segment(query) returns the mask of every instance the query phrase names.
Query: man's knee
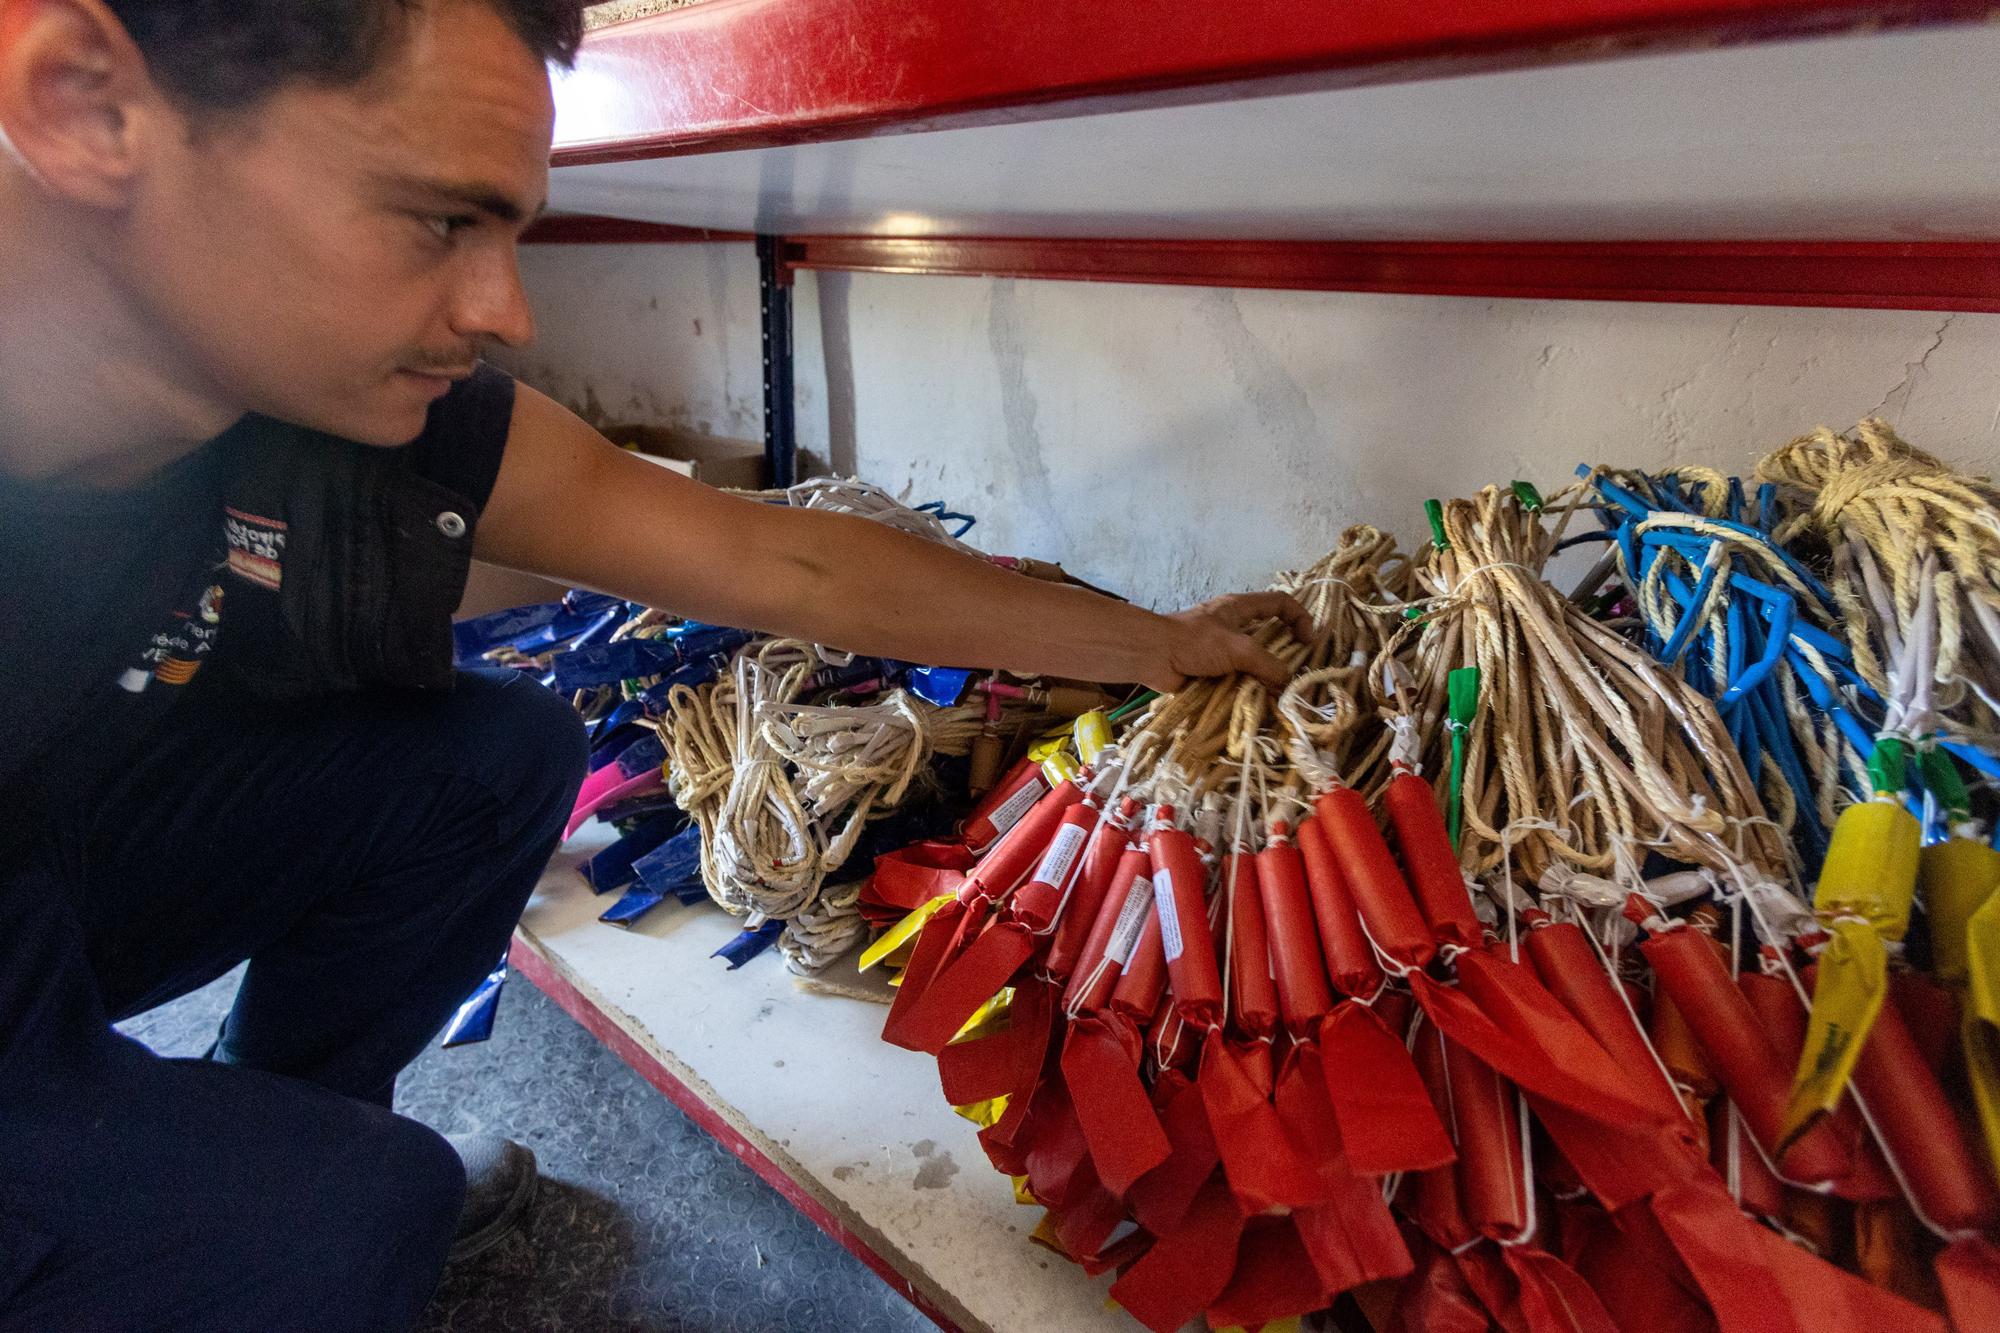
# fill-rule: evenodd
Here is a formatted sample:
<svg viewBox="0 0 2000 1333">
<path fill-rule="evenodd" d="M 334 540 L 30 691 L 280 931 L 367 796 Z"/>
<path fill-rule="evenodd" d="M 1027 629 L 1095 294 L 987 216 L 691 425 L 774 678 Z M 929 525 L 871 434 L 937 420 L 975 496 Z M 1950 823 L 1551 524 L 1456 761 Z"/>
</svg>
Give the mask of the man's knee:
<svg viewBox="0 0 2000 1333">
<path fill-rule="evenodd" d="M 416 1122 L 382 1113 L 370 1133 L 352 1143 L 352 1159 L 313 1194 L 295 1202 L 311 1219 L 309 1235 L 274 1259 L 297 1277 L 300 1295 L 316 1292 L 327 1301 L 344 1303 L 358 1315 L 354 1327 L 399 1327 L 414 1319 L 432 1292 L 458 1225 L 465 1189 L 464 1170 L 454 1150 L 439 1134 Z"/>
<path fill-rule="evenodd" d="M 479 763 L 516 817 L 524 841 L 541 842 L 561 829 L 587 769 L 588 746 L 585 726 L 567 700 L 518 673 L 468 672 L 459 677 L 459 704 L 472 719 L 471 743 L 477 747 Z"/>
<path fill-rule="evenodd" d="M 57 1168 L 19 1184 L 27 1209 L 8 1221 L 4 1188 L 0 1190 L 0 1244 L 25 1239 L 42 1247 L 28 1271 L 10 1274 L 0 1261 L 0 1331 L 193 1327 L 232 1333 L 303 1327 L 346 1333 L 411 1327 L 435 1288 L 457 1226 L 465 1190 L 463 1167 L 445 1139 L 416 1122 L 285 1079 L 194 1061 L 167 1061 L 117 1041 L 90 1083 L 64 1087 L 47 1109 L 25 1107 L 13 1126 L 30 1162 L 53 1163 L 60 1154 L 36 1150 L 50 1139 L 77 1139 L 72 1105 L 101 1106 L 100 1130 Z"/>
</svg>

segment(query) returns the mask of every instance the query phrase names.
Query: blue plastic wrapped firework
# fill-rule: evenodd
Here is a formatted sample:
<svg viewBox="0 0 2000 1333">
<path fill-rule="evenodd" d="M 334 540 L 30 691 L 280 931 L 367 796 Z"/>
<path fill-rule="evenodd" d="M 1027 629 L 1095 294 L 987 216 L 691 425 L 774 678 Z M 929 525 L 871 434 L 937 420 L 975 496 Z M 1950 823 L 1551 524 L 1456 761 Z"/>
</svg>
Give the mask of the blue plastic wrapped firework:
<svg viewBox="0 0 2000 1333">
<path fill-rule="evenodd" d="M 595 813 L 600 822 L 615 824 L 677 809 L 673 796 L 666 788 L 660 788 L 651 792 L 614 803 L 601 808 Z"/>
<path fill-rule="evenodd" d="M 897 664 L 874 657 L 856 657 L 852 662 L 841 666 L 827 666 L 814 673 L 808 686 L 814 690 L 842 689 L 866 681 L 880 679 L 888 675 Z"/>
<path fill-rule="evenodd" d="M 445 1027 L 440 1042 L 441 1046 L 448 1048 L 485 1041 L 491 1036 L 497 1015 L 498 1003 L 508 975 L 508 964 L 504 954 L 493 970 L 483 978 L 473 992 L 457 1009 Z"/>
<path fill-rule="evenodd" d="M 641 694 L 641 701 L 651 715 L 657 716 L 665 711 L 671 691 L 677 686 L 697 687 L 713 681 L 727 665 L 727 657 L 716 655 L 689 662 L 663 677 Z"/>
<path fill-rule="evenodd" d="M 628 928 L 645 914 L 664 901 L 666 895 L 648 889 L 642 885 L 634 885 L 625 892 L 618 901 L 599 916 L 599 921 Z"/>
<path fill-rule="evenodd" d="M 643 723 L 628 722 L 616 728 L 600 732 L 599 739 L 593 746 L 589 760 L 589 771 L 595 772 L 616 760 L 631 744 L 647 733 Z"/>
<path fill-rule="evenodd" d="M 633 864 L 633 871 L 640 882 L 660 893 L 670 892 L 691 880 L 698 883 L 700 879 L 701 834 L 698 827 L 690 825 L 669 838 L 652 851 L 636 859 Z"/>
<path fill-rule="evenodd" d="M 621 750 L 616 761 L 622 773 L 629 778 L 637 777 L 646 772 L 662 768 L 667 758 L 665 746 L 656 733 L 647 733 L 630 745 Z"/>
<path fill-rule="evenodd" d="M 910 692 L 938 707 L 954 707 L 963 696 L 975 672 L 965 669 L 930 667 L 914 667 L 907 672 L 906 685 Z"/>
<path fill-rule="evenodd" d="M 601 686 L 628 680 L 668 674 L 691 663 L 736 650 L 755 636 L 748 632 L 704 626 L 697 631 L 647 639 L 629 639 L 583 647 L 556 657 L 557 688 L 564 692 Z"/>
<path fill-rule="evenodd" d="M 556 688 L 564 693 L 618 683 L 624 680 L 659 675 L 675 669 L 683 660 L 675 642 L 670 639 L 626 639 L 611 643 L 589 646 L 559 655 L 554 662 Z"/>
<path fill-rule="evenodd" d="M 473 660 L 527 633 L 549 625 L 564 612 L 561 601 L 513 608 L 459 621 L 453 625 L 455 659 L 461 663 Z"/>
<path fill-rule="evenodd" d="M 646 816 L 616 840 L 583 863 L 581 872 L 594 891 L 600 894 L 629 885 L 638 876 L 633 863 L 656 849 L 686 825 L 686 817 L 677 809 Z"/>
<path fill-rule="evenodd" d="M 768 949 L 782 933 L 785 923 L 780 920 L 770 920 L 755 929 L 746 929 L 713 953 L 711 957 L 723 958 L 728 962 L 729 970 L 737 970 L 750 960 Z"/>
<path fill-rule="evenodd" d="M 643 705 L 637 699 L 626 699 L 621 701 L 590 725 L 590 742 L 594 750 L 610 742 L 614 734 L 625 728 L 642 723 L 646 716 Z"/>
<path fill-rule="evenodd" d="M 566 611 L 580 615 L 594 615 L 609 610 L 619 610 L 628 617 L 643 608 L 612 595 L 583 589 L 570 589 L 563 595 L 562 604 Z"/>
</svg>

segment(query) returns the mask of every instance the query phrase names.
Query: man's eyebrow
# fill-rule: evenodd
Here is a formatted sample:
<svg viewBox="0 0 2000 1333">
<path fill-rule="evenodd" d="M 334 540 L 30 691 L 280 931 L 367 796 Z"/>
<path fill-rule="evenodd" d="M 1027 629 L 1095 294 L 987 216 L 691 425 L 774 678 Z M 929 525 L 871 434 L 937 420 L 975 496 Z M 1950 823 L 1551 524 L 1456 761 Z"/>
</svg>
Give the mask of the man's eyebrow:
<svg viewBox="0 0 2000 1333">
<path fill-rule="evenodd" d="M 427 181 L 417 183 L 424 192 L 455 203 L 509 225 L 520 225 L 533 221 L 547 210 L 547 201 L 543 200 L 532 208 L 525 208 L 500 189 L 489 185 Z"/>
</svg>

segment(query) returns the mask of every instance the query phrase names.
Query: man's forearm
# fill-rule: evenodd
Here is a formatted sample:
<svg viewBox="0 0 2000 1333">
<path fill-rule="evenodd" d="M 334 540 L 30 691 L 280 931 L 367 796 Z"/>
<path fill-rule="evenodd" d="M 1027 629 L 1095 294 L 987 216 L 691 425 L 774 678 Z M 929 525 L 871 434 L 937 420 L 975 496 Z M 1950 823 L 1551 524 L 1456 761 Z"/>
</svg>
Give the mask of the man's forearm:
<svg viewBox="0 0 2000 1333">
<path fill-rule="evenodd" d="M 909 661 L 1098 680 L 1134 680 L 1163 656 L 1170 622 L 1164 617 L 1084 589 L 1034 579 L 868 520 L 813 512 L 778 514 L 795 535 L 787 549 L 809 553 L 791 560 L 798 574 L 769 630 L 850 650 Z"/>
<path fill-rule="evenodd" d="M 475 554 L 493 563 L 593 588 L 699 620 L 785 635 L 867 654 L 935 664 L 1177 688 L 1187 677 L 1245 671 L 1281 683 L 1285 668 L 1240 631 L 1264 617 L 1282 617 L 1299 636 L 1313 631 L 1299 604 L 1275 592 L 1228 597 L 1177 615 L 1161 616 L 1085 590 L 1036 580 L 860 517 L 767 505 L 719 493 L 624 453 L 547 398 L 523 386 L 517 393 L 514 428 L 498 483 L 481 520 Z"/>
</svg>

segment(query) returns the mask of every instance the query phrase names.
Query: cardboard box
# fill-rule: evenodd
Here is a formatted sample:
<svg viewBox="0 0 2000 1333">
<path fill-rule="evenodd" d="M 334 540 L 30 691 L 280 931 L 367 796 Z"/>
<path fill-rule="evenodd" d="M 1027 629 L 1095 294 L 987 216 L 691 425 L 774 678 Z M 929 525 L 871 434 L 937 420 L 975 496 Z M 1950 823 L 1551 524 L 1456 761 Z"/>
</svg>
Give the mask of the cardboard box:
<svg viewBox="0 0 2000 1333">
<path fill-rule="evenodd" d="M 644 458 L 709 485 L 727 489 L 756 490 L 764 486 L 765 462 L 762 444 L 658 427 L 640 426 L 613 426 L 603 431 L 607 438 Z M 554 600 L 563 595 L 564 588 L 554 582 L 475 561 L 457 616 L 461 618 L 507 608 Z"/>
<path fill-rule="evenodd" d="M 758 490 L 765 486 L 765 462 L 763 444 L 662 427 L 613 425 L 603 430 L 606 437 L 646 458 L 709 485 L 725 489 Z"/>
</svg>

